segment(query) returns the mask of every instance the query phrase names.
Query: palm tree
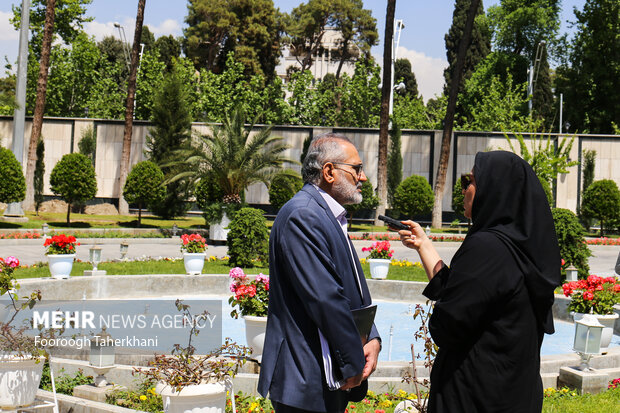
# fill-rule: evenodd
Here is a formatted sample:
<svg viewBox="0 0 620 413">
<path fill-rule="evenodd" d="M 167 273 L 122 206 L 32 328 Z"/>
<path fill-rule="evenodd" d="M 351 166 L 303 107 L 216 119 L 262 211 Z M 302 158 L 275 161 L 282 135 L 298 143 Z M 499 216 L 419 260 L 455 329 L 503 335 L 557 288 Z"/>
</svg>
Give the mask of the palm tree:
<svg viewBox="0 0 620 413">
<path fill-rule="evenodd" d="M 297 161 L 287 158 L 282 154 L 291 147 L 283 143 L 283 137 L 271 135 L 272 126 L 268 126 L 251 135 L 254 123 L 246 129 L 245 124 L 246 116 L 242 108 L 238 105 L 224 120 L 222 124 L 214 127 L 211 134 L 199 135 L 190 149 L 177 151 L 175 165 L 186 164 L 186 171 L 178 174 L 171 178 L 168 182 L 173 182 L 180 179 L 189 179 L 195 182 L 208 178 L 217 183 L 224 195 L 221 200 L 221 204 L 241 204 L 243 191 L 250 185 L 259 182 L 269 186 L 271 180 L 278 174 L 294 176 L 299 176 L 289 169 L 283 171 L 284 163 L 298 164 Z"/>
</svg>

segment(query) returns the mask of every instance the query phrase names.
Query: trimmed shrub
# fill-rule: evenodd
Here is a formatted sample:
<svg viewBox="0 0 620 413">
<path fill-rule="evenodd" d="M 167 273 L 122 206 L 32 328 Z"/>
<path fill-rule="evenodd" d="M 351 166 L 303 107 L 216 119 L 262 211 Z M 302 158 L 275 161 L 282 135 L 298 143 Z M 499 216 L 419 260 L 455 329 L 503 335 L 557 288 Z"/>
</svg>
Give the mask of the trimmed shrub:
<svg viewBox="0 0 620 413">
<path fill-rule="evenodd" d="M 123 191 L 123 196 L 128 203 L 134 203 L 138 204 L 139 215 L 138 216 L 138 226 L 141 226 L 141 211 L 144 206 L 151 205 L 160 202 L 165 198 L 166 191 L 163 185 L 164 177 L 162 170 L 153 162 L 149 161 L 143 161 L 134 165 L 127 178 Z"/>
<path fill-rule="evenodd" d="M 362 201 L 358 204 L 349 204 L 344 206 L 347 211 L 350 215 L 349 226 L 350 227 L 352 223 L 354 214 L 358 211 L 366 209 L 373 210 L 379 205 L 380 201 L 375 191 L 371 182 L 368 180 L 362 183 L 361 191 L 362 197 Z"/>
<path fill-rule="evenodd" d="M 94 197 L 97 192 L 97 184 L 95 170 L 90 159 L 84 155 L 79 153 L 65 154 L 58 163 L 54 167 L 50 176 L 50 187 L 53 193 L 60 196 L 68 204 L 67 211 L 67 223 L 70 223 L 71 204 L 78 202 L 82 203 Z"/>
<path fill-rule="evenodd" d="M 559 245 L 561 258 L 565 260 L 566 266 L 573 265 L 577 268 L 580 278 L 586 278 L 589 274 L 589 268 L 588 259 L 592 254 L 585 241 L 583 228 L 580 223 L 576 215 L 571 210 L 560 208 L 552 208 L 552 214 Z"/>
<path fill-rule="evenodd" d="M 464 197 L 461 185 L 461 178 L 459 177 L 455 183 L 453 187 L 452 199 L 452 203 L 451 205 L 453 210 L 456 214 L 460 216 L 464 216 Z"/>
<path fill-rule="evenodd" d="M 394 209 L 407 216 L 407 218 L 412 218 L 417 215 L 430 213 L 432 209 L 434 201 L 434 195 L 431 186 L 425 178 L 417 175 L 412 175 L 404 180 L 398 187 L 394 195 Z"/>
<path fill-rule="evenodd" d="M 605 227 L 606 228 L 620 218 L 620 191 L 616 183 L 612 180 L 605 179 L 593 182 L 584 193 L 581 207 L 581 213 L 587 217 L 595 218 L 599 220 L 601 229 L 600 235 L 603 236 Z"/>
<path fill-rule="evenodd" d="M 221 221 L 224 212 L 226 212 L 228 216 L 231 216 L 234 211 L 241 208 L 225 207 L 222 202 L 225 194 L 214 175 L 207 173 L 202 176 L 195 190 L 196 203 L 199 209 L 203 212 L 203 216 L 207 225 L 216 223 Z"/>
<path fill-rule="evenodd" d="M 78 143 L 79 154 L 80 153 L 87 156 L 94 161 L 96 150 L 96 139 L 93 128 L 94 127 L 90 126 L 82 130 L 81 139 Z"/>
<path fill-rule="evenodd" d="M 269 200 L 271 205 L 278 209 L 279 209 L 295 195 L 303 186 L 303 181 L 298 177 L 282 174 L 278 174 L 272 181 L 269 187 Z"/>
<path fill-rule="evenodd" d="M 2 183 L 0 186 L 0 202 L 6 203 L 19 202 L 25 198 L 26 188 L 25 179 L 22 171 L 22 167 L 11 150 L 1 147 L 0 148 L 0 182 Z"/>
<path fill-rule="evenodd" d="M 229 232 L 227 236 L 227 241 L 229 260 L 229 266 L 234 267 L 251 268 L 258 264 L 263 265 L 267 265 L 268 261 L 268 245 L 269 233 L 263 211 L 258 209 L 246 207 L 241 209 L 234 213 L 228 226 Z"/>
</svg>

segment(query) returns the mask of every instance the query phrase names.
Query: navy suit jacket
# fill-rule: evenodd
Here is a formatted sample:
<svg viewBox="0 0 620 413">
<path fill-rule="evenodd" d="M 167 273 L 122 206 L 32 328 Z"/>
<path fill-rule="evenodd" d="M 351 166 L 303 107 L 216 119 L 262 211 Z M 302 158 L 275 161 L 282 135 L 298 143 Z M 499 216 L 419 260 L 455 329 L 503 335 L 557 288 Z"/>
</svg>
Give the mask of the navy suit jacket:
<svg viewBox="0 0 620 413">
<path fill-rule="evenodd" d="M 358 259 L 353 247 L 349 250 L 349 241 L 321 195 L 314 186 L 306 184 L 278 213 L 270 234 L 270 298 L 265 341 L 258 387 L 260 394 L 283 404 L 311 411 L 342 411 L 348 400 L 361 400 L 367 392 L 367 382 L 348 392 L 339 390 L 331 391 L 326 387 L 318 330 L 324 335 L 330 346 L 334 368 L 343 379 L 361 374 L 365 361 L 361 340 L 350 311 L 371 304 L 371 297 Z M 356 278 L 354 264 L 360 276 L 363 299 Z M 374 325 L 369 339 L 378 338 L 378 333 Z"/>
</svg>

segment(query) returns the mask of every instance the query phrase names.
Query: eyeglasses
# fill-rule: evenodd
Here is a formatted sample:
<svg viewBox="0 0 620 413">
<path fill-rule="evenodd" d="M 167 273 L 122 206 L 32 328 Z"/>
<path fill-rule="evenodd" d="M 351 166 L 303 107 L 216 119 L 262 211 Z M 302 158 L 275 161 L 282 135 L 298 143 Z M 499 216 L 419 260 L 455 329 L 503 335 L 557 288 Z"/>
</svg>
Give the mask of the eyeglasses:
<svg viewBox="0 0 620 413">
<path fill-rule="evenodd" d="M 473 174 L 469 173 L 466 173 L 461 175 L 461 187 L 463 191 L 467 190 L 467 189 L 473 182 Z"/>
<path fill-rule="evenodd" d="M 341 162 L 331 162 L 332 164 L 339 165 L 344 165 L 352 167 L 354 170 L 356 175 L 353 174 L 349 171 L 345 169 L 337 168 L 335 169 L 340 169 L 351 174 L 352 175 L 357 177 L 357 179 L 361 178 L 361 177 L 363 173 L 363 165 L 362 163 L 358 164 L 353 164 Z"/>
</svg>

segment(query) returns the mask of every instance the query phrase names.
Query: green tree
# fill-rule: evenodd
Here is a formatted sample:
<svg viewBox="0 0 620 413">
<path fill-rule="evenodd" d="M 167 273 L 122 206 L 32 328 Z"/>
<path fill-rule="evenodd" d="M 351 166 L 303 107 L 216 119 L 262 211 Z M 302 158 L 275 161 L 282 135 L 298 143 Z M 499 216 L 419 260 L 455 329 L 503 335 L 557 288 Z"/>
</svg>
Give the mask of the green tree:
<svg viewBox="0 0 620 413">
<path fill-rule="evenodd" d="M 217 209 L 223 204 L 240 204 L 245 189 L 252 184 L 261 182 L 268 186 L 272 179 L 279 173 L 287 173 L 281 169 L 285 163 L 298 163 L 293 160 L 286 158 L 282 153 L 290 147 L 283 143 L 282 138 L 271 134 L 272 127 L 268 126 L 251 135 L 253 122 L 249 127 L 245 127 L 246 116 L 242 108 L 238 107 L 224 120 L 222 125 L 213 126 L 212 133 L 199 135 L 192 149 L 177 151 L 178 165 L 183 165 L 183 171 L 168 181 L 172 182 L 182 179 L 188 179 L 192 181 L 198 181 L 207 174 L 215 181 L 224 194 Z M 212 216 L 213 221 L 217 218 Z"/>
<path fill-rule="evenodd" d="M 167 36 L 162 36 L 158 37 L 155 41 L 154 48 L 158 52 L 159 56 L 159 60 L 164 63 L 168 72 L 173 68 L 174 62 L 180 58 L 181 52 L 181 41 L 173 36 L 169 35 Z"/>
<path fill-rule="evenodd" d="M 581 211 L 585 216 L 598 219 L 600 223 L 600 235 L 603 236 L 606 225 L 614 222 L 620 218 L 620 191 L 616 183 L 612 180 L 605 179 L 593 182 L 583 194 L 582 206 Z"/>
<path fill-rule="evenodd" d="M 470 46 L 468 47 L 464 65 L 462 71 L 462 79 L 460 84 L 459 93 L 462 93 L 465 81 L 470 78 L 479 63 L 489 54 L 491 47 L 491 36 L 487 21 L 485 17 L 483 2 L 480 1 L 476 12 L 475 23 L 471 35 Z M 456 0 L 453 15 L 452 24 L 445 38 L 448 66 L 444 71 L 445 84 L 444 87 L 444 92 L 447 96 L 450 87 L 453 71 L 455 70 L 456 60 L 459 42 L 463 35 L 463 31 L 467 17 L 467 13 L 470 8 L 471 0 Z M 458 114 L 461 108 L 457 108 Z"/>
<path fill-rule="evenodd" d="M 394 74 L 395 84 L 402 82 L 405 86 L 405 90 L 396 90 L 395 92 L 397 96 L 407 96 L 413 98 L 418 98 L 419 92 L 416 78 L 409 60 L 404 58 L 400 58 L 395 61 L 394 68 Z"/>
<path fill-rule="evenodd" d="M 464 197 L 462 188 L 461 183 L 461 178 L 459 177 L 455 183 L 453 187 L 452 198 L 452 209 L 456 214 L 460 216 L 464 216 Z"/>
<path fill-rule="evenodd" d="M 184 49 L 186 54 L 193 62 L 197 68 L 203 68 L 218 73 L 224 69 L 227 55 L 233 51 L 243 65 L 245 75 L 249 77 L 256 74 L 261 75 L 267 80 L 271 80 L 275 74 L 275 69 L 280 52 L 280 38 L 282 29 L 281 16 L 275 8 L 272 0 L 188 0 L 188 14 L 185 20 L 188 26 L 184 31 L 185 39 Z"/>
<path fill-rule="evenodd" d="M 592 133 L 614 133 L 613 124 L 620 125 L 620 54 L 618 44 L 618 33 L 620 33 L 620 4 L 613 0 L 587 0 L 582 11 L 575 10 L 576 22 L 576 32 L 572 45 L 569 49 L 569 61 L 557 68 L 556 93 L 563 93 L 565 102 L 565 120 L 570 123 L 569 131 L 588 131 Z"/>
<path fill-rule="evenodd" d="M 36 152 L 37 160 L 35 165 L 34 182 L 34 194 L 35 210 L 37 215 L 44 198 L 43 194 L 44 186 L 44 175 L 45 171 L 44 154 L 45 149 L 44 144 L 44 140 L 40 139 L 37 144 Z"/>
<path fill-rule="evenodd" d="M 8 72 L 11 66 L 7 64 L 7 68 L 6 77 L 0 79 L 0 115 L 9 115 L 13 114 L 14 110 L 17 106 L 17 103 L 15 99 L 16 79 L 16 75 Z"/>
<path fill-rule="evenodd" d="M 94 197 L 97 191 L 97 184 L 95 171 L 90 159 L 86 156 L 79 153 L 65 154 L 54 167 L 50 175 L 50 187 L 53 193 L 59 196 L 67 202 L 67 210 L 66 223 L 70 224 L 70 219 L 71 205 L 77 202 L 82 203 Z"/>
<path fill-rule="evenodd" d="M 368 179 L 362 183 L 361 191 L 362 197 L 362 202 L 355 204 L 351 204 L 345 205 L 345 208 L 349 214 L 350 218 L 348 223 L 350 229 L 353 222 L 354 215 L 357 211 L 364 210 L 373 210 L 379 205 L 380 201 L 376 194 L 372 184 Z"/>
<path fill-rule="evenodd" d="M 55 0 L 54 32 L 59 36 L 65 44 L 71 44 L 76 37 L 82 33 L 84 23 L 92 21 L 93 17 L 86 17 L 86 5 L 92 4 L 92 0 Z M 31 0 L 30 15 L 29 19 L 30 27 L 30 39 L 29 44 L 37 60 L 41 57 L 41 48 L 43 36 L 47 4 L 47 0 Z M 12 6 L 13 16 L 10 21 L 16 30 L 19 30 L 21 19 L 21 2 L 15 2 L 18 3 Z"/>
<path fill-rule="evenodd" d="M 136 93 L 136 104 L 135 115 L 136 119 L 150 119 L 153 115 L 153 107 L 156 103 L 156 97 L 161 97 L 157 94 L 163 87 L 163 82 L 166 65 L 160 60 L 158 50 L 152 49 L 143 53 L 140 63 Z M 188 85 L 183 85 L 186 89 Z"/>
<path fill-rule="evenodd" d="M 397 122 L 393 121 L 391 130 L 390 131 L 390 144 L 387 162 L 387 185 L 388 205 L 393 206 L 393 198 L 397 188 L 400 184 L 402 180 L 403 160 L 401 152 L 401 130 Z"/>
<path fill-rule="evenodd" d="M 175 159 L 171 156 L 175 151 L 188 146 L 191 136 L 191 118 L 187 87 L 182 82 L 176 71 L 174 70 L 166 75 L 162 86 L 155 97 L 152 113 L 152 121 L 154 126 L 150 129 L 146 144 L 149 159 L 159 166 L 168 181 L 185 168 L 178 165 L 171 165 Z M 166 218 L 183 215 L 189 207 L 186 201 L 190 194 L 190 182 L 186 180 L 177 180 L 166 184 L 166 196 L 162 201 L 152 205 L 151 209 L 156 215 Z"/>
<path fill-rule="evenodd" d="M 581 193 L 582 195 L 592 183 L 594 180 L 595 173 L 596 151 L 592 150 L 582 150 L 582 171 L 583 175 Z M 581 205 L 578 205 L 577 214 L 585 228 L 589 229 L 592 224 L 591 218 L 584 216 L 581 212 Z"/>
<path fill-rule="evenodd" d="M 288 36 L 285 42 L 298 62 L 302 71 L 308 70 L 312 66 L 314 57 L 321 51 L 323 38 L 328 28 L 336 31 L 340 34 L 341 40 L 335 53 L 341 67 L 345 60 L 353 58 L 368 58 L 371 47 L 377 43 L 378 35 L 376 28 L 376 21 L 369 10 L 363 8 L 362 0 L 310 0 L 306 3 L 302 3 L 285 16 L 284 23 L 285 30 Z M 356 48 L 362 52 L 353 54 Z M 340 76 L 340 69 L 338 69 L 336 78 Z"/>
<path fill-rule="evenodd" d="M 162 201 L 166 195 L 166 191 L 163 183 L 164 179 L 164 175 L 160 168 L 154 163 L 150 161 L 142 161 L 133 166 L 132 170 L 129 174 L 123 190 L 123 197 L 130 203 L 134 203 L 138 204 L 138 227 L 141 227 L 141 213 L 143 206 L 152 205 Z"/>
<path fill-rule="evenodd" d="M 433 191 L 427 180 L 423 177 L 416 175 L 412 175 L 404 180 L 398 187 L 394 195 L 394 203 L 393 208 L 409 218 L 413 219 L 417 215 L 430 213 L 433 207 L 434 199 Z"/>
<path fill-rule="evenodd" d="M 0 202 L 7 203 L 18 202 L 22 201 L 25 197 L 26 186 L 21 164 L 17 160 L 14 154 L 8 149 L 0 147 L 0 181 L 3 183 L 0 186 Z"/>
<path fill-rule="evenodd" d="M 90 126 L 82 130 L 81 134 L 81 138 L 78 144 L 79 152 L 82 154 L 88 156 L 94 163 L 94 159 L 96 151 L 96 138 L 94 132 L 94 127 Z"/>
<path fill-rule="evenodd" d="M 381 82 L 379 74 L 380 70 L 379 66 L 375 63 L 369 60 L 364 60 L 356 62 L 355 71 L 351 81 L 344 84 L 340 99 L 341 103 L 340 112 L 337 118 L 337 126 L 377 127 L 379 123 L 380 101 L 381 96 L 379 86 Z"/>
<path fill-rule="evenodd" d="M 560 250 L 560 256 L 565 261 L 567 266 L 573 265 L 578 269 L 579 277 L 585 279 L 589 274 L 589 268 L 588 259 L 592 254 L 586 243 L 583 229 L 574 213 L 570 210 L 559 208 L 552 208 L 552 214 L 556 233 Z"/>
</svg>

